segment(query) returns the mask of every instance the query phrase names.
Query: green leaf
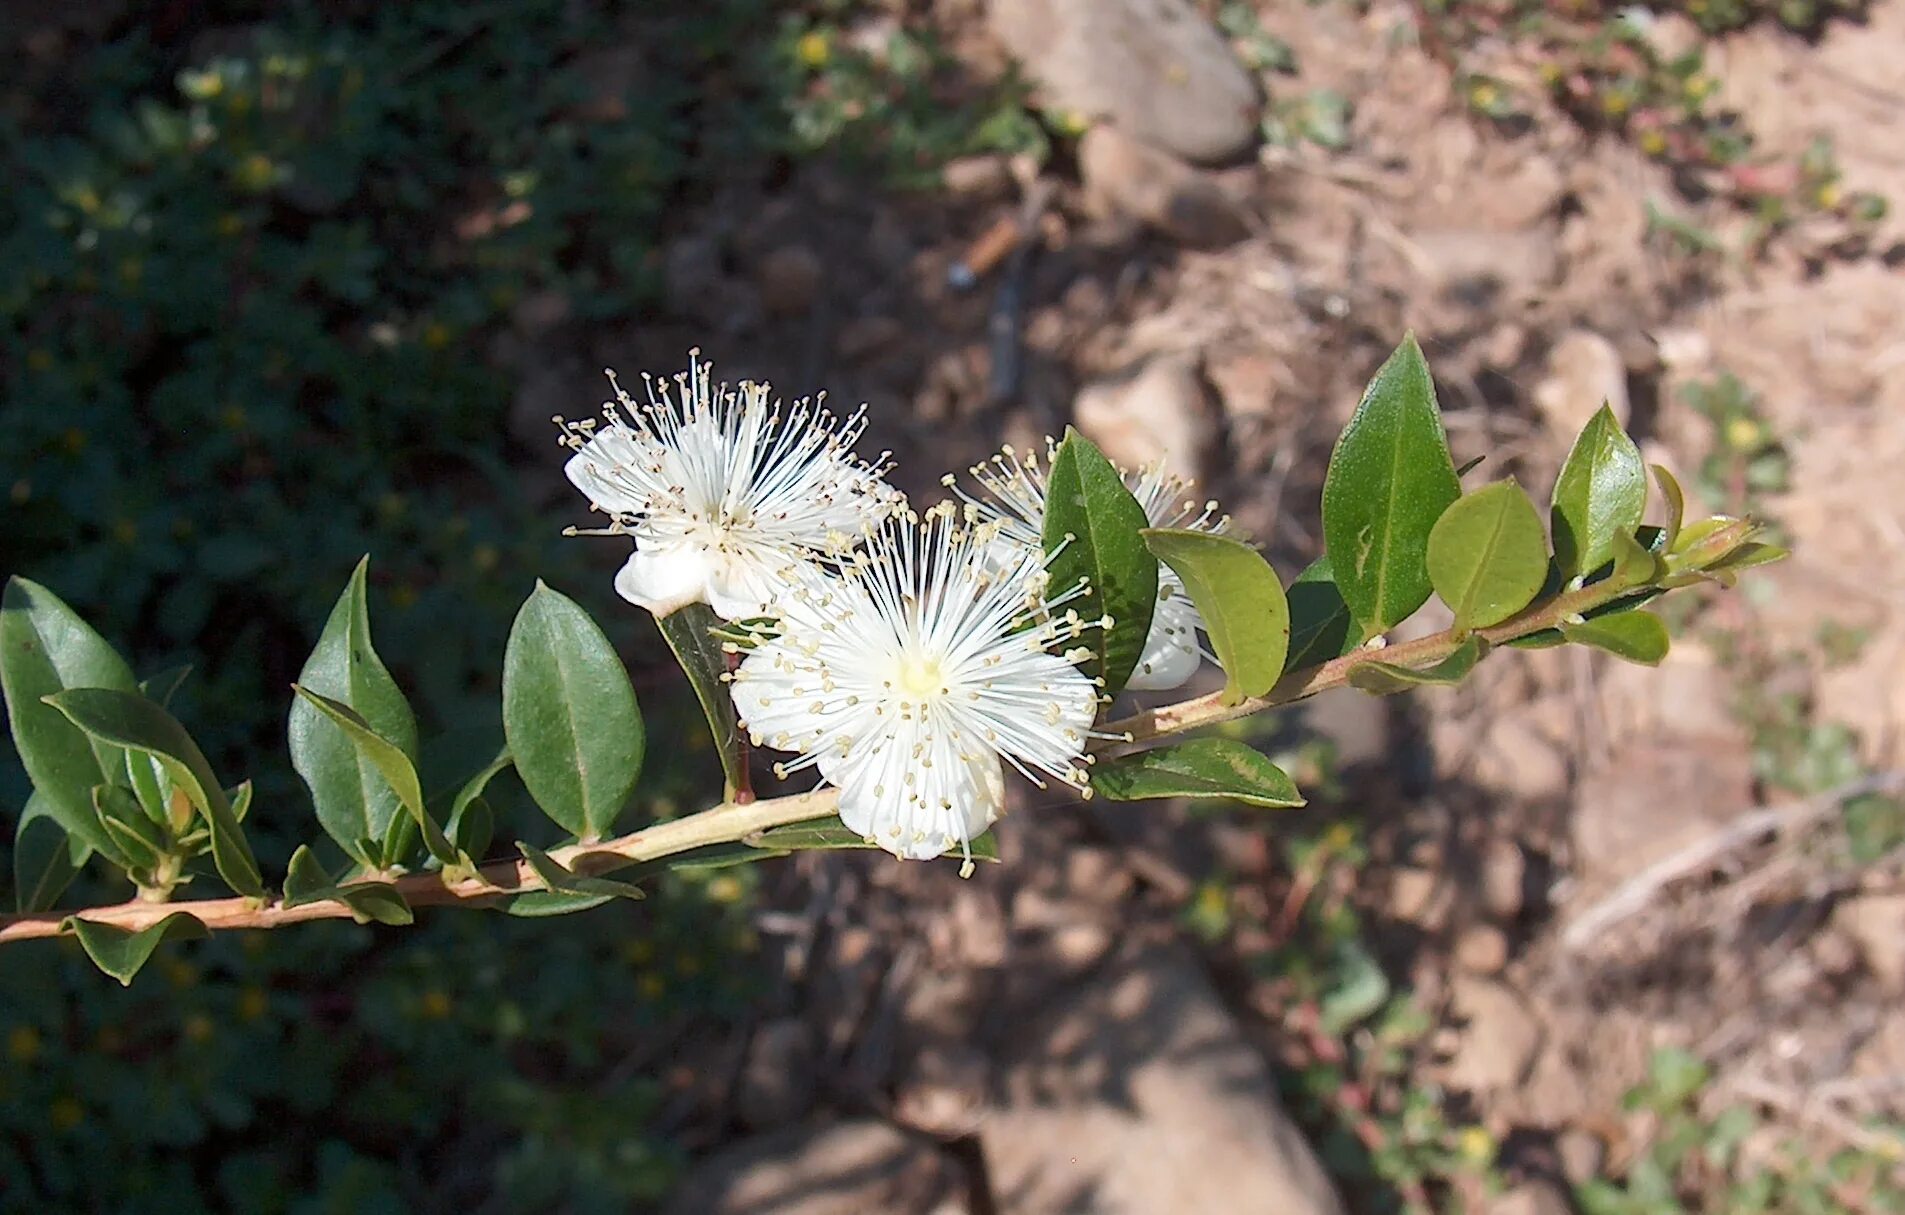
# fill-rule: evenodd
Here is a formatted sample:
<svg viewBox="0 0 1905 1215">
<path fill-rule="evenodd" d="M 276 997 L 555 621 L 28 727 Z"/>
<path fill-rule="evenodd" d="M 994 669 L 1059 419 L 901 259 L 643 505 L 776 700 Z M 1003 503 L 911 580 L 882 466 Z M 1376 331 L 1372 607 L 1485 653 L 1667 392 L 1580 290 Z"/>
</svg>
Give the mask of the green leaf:
<svg viewBox="0 0 1905 1215">
<path fill-rule="evenodd" d="M 1317 666 L 1353 651 L 1359 644 L 1351 614 L 1334 579 L 1329 559 L 1326 553 L 1304 570 L 1285 593 L 1291 620 L 1291 639 L 1285 665 L 1285 672 Z"/>
<path fill-rule="evenodd" d="M 656 620 L 659 630 L 687 676 L 709 724 L 712 740 L 722 766 L 727 798 L 731 801 L 743 780 L 736 727 L 736 716 L 728 687 L 720 679 L 727 670 L 727 657 L 713 633 L 721 623 L 708 605 L 695 602 Z"/>
<path fill-rule="evenodd" d="M 295 683 L 295 693 L 336 725 L 395 793 L 399 802 L 422 833 L 426 851 L 446 866 L 473 867 L 473 861 L 457 853 L 427 810 L 415 768 L 409 755 L 394 742 L 378 734 L 363 717 L 350 707 Z"/>
<path fill-rule="evenodd" d="M 291 857 L 284 884 L 283 907 L 290 908 L 326 901 L 335 901 L 344 904 L 358 923 L 375 922 L 398 926 L 414 923 L 414 913 L 401 893 L 393 884 L 372 881 L 339 884 L 326 873 L 308 846 L 301 844 Z"/>
<path fill-rule="evenodd" d="M 644 754 L 644 727 L 627 671 L 604 633 L 578 604 L 539 581 L 515 619 L 505 651 L 503 673 L 503 726 L 515 767 L 529 793 L 549 817 L 579 839 L 594 840 L 607 835 L 637 782 Z"/>
<path fill-rule="evenodd" d="M 92 739 L 44 701 L 46 696 L 71 688 L 100 687 L 132 693 L 137 685 L 127 664 L 79 615 L 46 588 L 21 577 L 12 577 L 0 598 L 0 676 L 13 742 L 36 792 L 44 799 L 45 810 L 70 834 L 109 855 L 114 851 L 95 815 L 90 794 L 94 785 L 116 781 L 124 770 L 124 758 L 119 749 Z"/>
<path fill-rule="evenodd" d="M 127 868 L 145 870 L 153 868 L 170 849 L 160 827 L 151 821 L 133 793 L 123 787 L 101 784 L 93 789 L 94 806 L 104 829 L 130 864 Z"/>
<path fill-rule="evenodd" d="M 519 895 L 511 900 L 506 910 L 508 915 L 525 918 L 548 918 L 592 909 L 612 901 L 616 896 L 605 894 L 590 895 L 565 893 L 553 890 L 535 890 Z"/>
<path fill-rule="evenodd" d="M 51 812 L 46 798 L 36 792 L 30 796 L 16 826 L 13 858 L 17 911 L 24 913 L 40 912 L 51 908 L 91 856 L 93 849 L 85 840 L 66 831 Z"/>
<path fill-rule="evenodd" d="M 363 854 L 364 841 L 393 841 L 392 822 L 402 818 L 402 801 L 375 762 L 334 722 L 307 701 L 294 701 L 287 726 L 293 765 L 311 793 L 321 826 L 349 855 L 370 868 L 383 869 L 404 859 L 384 852 Z M 318 642 L 300 672 L 297 684 L 353 710 L 372 730 L 412 760 L 417 756 L 417 728 L 411 706 L 372 646 L 366 591 L 367 557 L 359 563 L 333 609 Z"/>
<path fill-rule="evenodd" d="M 144 811 L 153 822 L 169 827 L 173 825 L 169 811 L 169 802 L 172 786 L 162 764 L 145 754 L 127 750 L 124 754 L 127 782 Z"/>
<path fill-rule="evenodd" d="M 1662 550 L 1671 551 L 1683 526 L 1685 515 L 1685 496 L 1681 486 L 1672 473 L 1663 465 L 1655 464 L 1650 466 L 1668 507 L 1668 519 L 1663 529 Z"/>
<path fill-rule="evenodd" d="M 1436 591 L 1453 612 L 1458 629 L 1486 628 L 1507 619 L 1531 603 L 1547 579 L 1548 553 L 1541 522 L 1534 506 L 1512 478 L 1489 485 L 1457 500 L 1444 513 L 1430 533 L 1426 557 L 1429 574 Z"/>
<path fill-rule="evenodd" d="M 639 887 L 603 878 L 578 874 L 563 866 L 543 851 L 519 840 L 516 845 L 537 876 L 550 891 L 572 896 L 589 897 L 642 899 L 647 896 Z"/>
<path fill-rule="evenodd" d="M 1740 545 L 1724 557 L 1708 566 L 1705 572 L 1712 573 L 1735 572 L 1740 570 L 1783 560 L 1790 555 L 1790 550 L 1781 546 L 1760 542 L 1748 541 Z"/>
<path fill-rule="evenodd" d="M 174 912 L 152 925 L 136 932 L 71 916 L 61 923 L 61 931 L 74 933 L 88 955 L 102 971 L 128 986 L 162 941 L 169 937 L 178 941 L 208 937 L 209 932 L 201 921 L 186 912 Z"/>
<path fill-rule="evenodd" d="M 1340 1035 L 1381 1008 L 1389 997 L 1391 986 L 1380 966 L 1363 946 L 1351 938 L 1332 957 L 1334 981 L 1319 1001 L 1319 1025 L 1327 1034 Z"/>
<path fill-rule="evenodd" d="M 1640 609 L 1560 625 L 1560 632 L 1568 640 L 1604 650 L 1628 661 L 1649 666 L 1658 665 L 1668 653 L 1670 638 L 1664 623 L 1652 613 Z"/>
<path fill-rule="evenodd" d="M 1104 680 L 1102 691 L 1111 696 L 1123 688 L 1142 653 L 1156 601 L 1159 570 L 1140 533 L 1150 522 L 1117 470 L 1090 441 L 1070 428 L 1051 461 L 1042 537 L 1053 591 L 1062 593 L 1085 580 L 1089 594 L 1078 603 L 1081 614 L 1107 616 L 1113 623 L 1085 635 L 1095 655 L 1085 669 Z"/>
<path fill-rule="evenodd" d="M 172 783 L 181 788 L 205 820 L 210 831 L 214 862 L 222 878 L 235 892 L 250 897 L 262 897 L 264 890 L 257 864 L 223 789 L 195 741 L 165 709 L 136 693 L 102 689 L 70 689 L 45 699 L 94 739 L 150 755 L 163 765 Z"/>
<path fill-rule="evenodd" d="M 1289 609 L 1277 574 L 1253 547 L 1229 537 L 1180 529 L 1147 529 L 1141 533 L 1148 549 L 1177 573 L 1199 611 L 1227 682 L 1221 699 L 1227 706 L 1267 693 L 1281 675 L 1291 637 Z"/>
<path fill-rule="evenodd" d="M 1348 672 L 1348 681 L 1353 687 L 1377 695 L 1393 694 L 1422 686 L 1446 686 L 1458 683 L 1467 676 L 1486 651 L 1486 645 L 1480 637 L 1471 635 L 1446 657 L 1429 667 L 1418 669 L 1374 660 L 1353 665 Z"/>
<path fill-rule="evenodd" d="M 1593 572 L 1613 558 L 1616 533 L 1631 535 L 1641 523 L 1646 501 L 1646 471 L 1637 446 L 1623 430 L 1610 407 L 1604 404 L 1577 438 L 1556 482 L 1550 518 L 1557 564 L 1564 579 L 1575 579 Z"/>
<path fill-rule="evenodd" d="M 1178 797 L 1227 799 L 1267 808 L 1295 808 L 1306 803 L 1291 778 L 1261 754 L 1235 739 L 1203 738 L 1098 763 L 1091 772 L 1092 790 L 1112 800 L 1129 801 Z"/>
<path fill-rule="evenodd" d="M 1334 579 L 1360 629 L 1359 642 L 1383 632 L 1412 615 L 1432 590 L 1425 561 L 1428 538 L 1436 521 L 1461 492 L 1441 421 L 1428 367 L 1412 334 L 1376 373 L 1332 454 L 1323 489 L 1323 530 Z"/>
<path fill-rule="evenodd" d="M 451 813 L 446 824 L 446 832 L 459 852 L 473 858 L 480 858 L 487 853 L 493 836 L 494 812 L 482 794 L 491 780 L 514 762 L 510 753 L 505 747 L 488 765 L 466 781 L 453 800 Z"/>
<path fill-rule="evenodd" d="M 767 850 L 776 854 L 812 850 L 854 850 L 875 849 L 879 846 L 848 828 L 836 816 L 824 819 L 772 828 L 748 837 L 744 842 L 750 848 Z M 988 830 L 971 840 L 965 849 L 955 846 L 943 854 L 950 857 L 964 856 L 968 848 L 973 860 L 998 861 L 997 840 Z M 673 863 L 679 858 L 670 858 L 662 864 L 670 868 L 681 867 Z"/>
</svg>

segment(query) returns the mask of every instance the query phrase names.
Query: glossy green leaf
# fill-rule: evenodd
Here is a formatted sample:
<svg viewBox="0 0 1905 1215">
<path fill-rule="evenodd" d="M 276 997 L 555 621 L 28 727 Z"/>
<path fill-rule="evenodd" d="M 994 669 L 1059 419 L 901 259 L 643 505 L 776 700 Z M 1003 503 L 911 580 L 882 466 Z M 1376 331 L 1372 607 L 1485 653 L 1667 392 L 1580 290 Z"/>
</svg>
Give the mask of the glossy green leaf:
<svg viewBox="0 0 1905 1215">
<path fill-rule="evenodd" d="M 87 954 L 102 971 L 127 986 L 164 939 L 186 940 L 204 938 L 210 934 L 200 920 L 184 912 L 174 912 L 149 927 L 135 932 L 108 924 L 89 921 L 79 917 L 68 917 L 61 925 L 62 930 L 76 935 Z"/>
<path fill-rule="evenodd" d="M 370 868 L 385 869 L 404 857 L 380 852 L 364 855 L 365 841 L 393 841 L 392 822 L 402 818 L 403 803 L 376 763 L 335 723 L 306 700 L 297 700 L 290 710 L 288 733 L 292 764 L 310 791 L 321 826 L 349 855 Z M 417 729 L 412 708 L 372 645 L 366 588 L 368 561 L 367 557 L 354 569 L 297 681 L 300 686 L 353 710 L 379 738 L 385 739 L 413 761 L 417 754 Z"/>
<path fill-rule="evenodd" d="M 1621 532 L 1631 536 L 1642 520 L 1646 499 L 1646 471 L 1638 447 L 1624 431 L 1608 405 L 1602 405 L 1577 438 L 1557 480 L 1552 500 L 1551 523 L 1557 564 L 1564 578 L 1573 579 L 1592 573 L 1614 557 L 1615 536 Z"/>
<path fill-rule="evenodd" d="M 209 826 L 214 863 L 224 881 L 237 893 L 256 898 L 265 892 L 257 864 L 223 789 L 195 741 L 167 711 L 138 693 L 101 689 L 70 689 L 45 699 L 94 739 L 151 755 L 163 765 L 172 783 L 182 789 Z"/>
<path fill-rule="evenodd" d="M 744 841 L 748 847 L 782 854 L 799 851 L 820 850 L 856 850 L 875 849 L 879 846 L 848 828 L 836 816 L 811 822 L 786 825 L 755 834 Z M 961 858 L 969 848 L 972 859 L 996 862 L 999 858 L 996 838 L 988 831 L 972 839 L 965 848 L 954 846 L 943 855 Z M 670 858 L 662 864 L 674 869 L 677 858 Z"/>
<path fill-rule="evenodd" d="M 1290 614 L 1281 583 L 1273 569 L 1254 547 L 1229 537 L 1180 529 L 1147 529 L 1141 534 L 1148 549 L 1177 573 L 1201 615 L 1219 664 L 1227 675 L 1222 700 L 1228 706 L 1267 693 L 1280 677 L 1291 639 Z"/>
<path fill-rule="evenodd" d="M 1610 590 L 1642 587 L 1653 583 L 1666 574 L 1666 564 L 1663 558 L 1644 544 L 1636 534 L 1617 532 L 1611 539 L 1612 567 L 1605 582 L 1596 584 Z"/>
<path fill-rule="evenodd" d="M 1650 466 L 1668 509 L 1668 518 L 1662 530 L 1662 549 L 1671 551 L 1681 531 L 1685 516 L 1685 494 L 1677 479 L 1664 465 L 1655 464 Z"/>
<path fill-rule="evenodd" d="M 537 876 L 549 890 L 561 894 L 580 897 L 608 897 L 638 899 L 645 898 L 647 894 L 638 887 L 619 881 L 576 873 L 557 862 L 545 852 L 519 840 L 516 846 Z"/>
<path fill-rule="evenodd" d="M 1117 470 L 1089 440 L 1070 428 L 1051 461 L 1042 537 L 1053 591 L 1061 593 L 1084 580 L 1090 592 L 1075 603 L 1082 615 L 1109 617 L 1110 627 L 1088 631 L 1080 640 L 1094 651 L 1084 670 L 1104 679 L 1103 693 L 1113 695 L 1123 688 L 1141 656 L 1157 597 L 1159 567 L 1140 534 L 1150 522 Z"/>
<path fill-rule="evenodd" d="M 1660 664 L 1669 650 L 1670 637 L 1664 623 L 1651 612 L 1633 610 L 1559 626 L 1561 633 L 1568 640 L 1604 650 L 1628 661 L 1649 666 Z"/>
<path fill-rule="evenodd" d="M 169 851 L 167 841 L 160 827 L 149 818 L 133 793 L 124 787 L 100 784 L 93 789 L 94 805 L 102 826 L 129 864 L 127 868 L 144 870 L 152 868 Z"/>
<path fill-rule="evenodd" d="M 547 918 L 589 910 L 611 902 L 617 896 L 606 894 L 574 894 L 553 890 L 536 890 L 523 893 L 510 900 L 506 910 L 508 915 L 524 918 Z"/>
<path fill-rule="evenodd" d="M 1306 803 L 1291 778 L 1263 755 L 1235 739 L 1203 738 L 1095 764 L 1090 777 L 1093 791 L 1112 800 L 1129 801 L 1163 798 L 1220 798 L 1268 808 L 1295 808 Z"/>
<path fill-rule="evenodd" d="M 1414 338 L 1410 335 L 1377 372 L 1332 454 L 1323 489 L 1323 531 L 1335 581 L 1358 626 L 1358 642 L 1385 631 L 1415 613 L 1432 589 L 1426 564 L 1427 540 L 1436 521 L 1461 492 L 1441 421 L 1429 369 Z"/>
<path fill-rule="evenodd" d="M 1358 646 L 1359 640 L 1352 616 L 1335 582 L 1327 553 L 1315 561 L 1299 575 L 1285 593 L 1291 621 L 1291 638 L 1284 666 L 1286 672 L 1314 667 L 1350 652 Z"/>
<path fill-rule="evenodd" d="M 1504 621 L 1527 606 L 1541 590 L 1548 574 L 1548 553 L 1542 525 L 1535 508 L 1512 477 L 1484 487 L 1455 501 L 1444 513 L 1431 532 L 1425 559 L 1434 589 L 1453 612 L 1457 628 L 1485 628 Z"/>
<path fill-rule="evenodd" d="M 293 684 L 295 693 L 335 724 L 395 793 L 401 806 L 421 832 L 427 853 L 447 866 L 471 866 L 473 862 L 457 853 L 426 808 L 420 783 L 411 757 L 394 742 L 378 734 L 363 717 L 350 707 L 302 686 Z"/>
<path fill-rule="evenodd" d="M 173 786 L 162 764 L 143 753 L 132 751 L 124 752 L 126 781 L 144 811 L 153 822 L 170 827 L 174 825 L 170 811 L 170 800 Z"/>
<path fill-rule="evenodd" d="M 1447 686 L 1462 682 L 1487 650 L 1480 637 L 1471 635 L 1446 657 L 1429 667 L 1419 669 L 1374 660 L 1355 664 L 1348 672 L 1348 680 L 1352 687 L 1378 695 L 1392 694 L 1424 686 Z"/>
<path fill-rule="evenodd" d="M 517 772 L 532 798 L 552 820 L 579 839 L 594 840 L 607 835 L 637 782 L 643 759 L 644 727 L 627 671 L 604 633 L 579 605 L 539 581 L 517 616 L 508 639 L 503 662 L 503 726 Z"/>
<path fill-rule="evenodd" d="M 43 698 L 69 688 L 108 688 L 130 693 L 138 687 L 127 664 L 79 615 L 46 588 L 21 577 L 12 577 L 0 598 L 0 680 L 15 748 L 47 812 L 70 833 L 99 851 L 113 851 L 93 810 L 91 792 L 94 785 L 122 780 L 125 760 L 120 749 L 90 738 Z"/>
<path fill-rule="evenodd" d="M 399 890 L 389 883 L 370 881 L 339 884 L 325 871 L 308 846 L 301 845 L 292 855 L 284 882 L 283 905 L 288 909 L 328 900 L 343 903 L 359 923 L 376 922 L 396 926 L 414 923 L 414 913 Z"/>
<path fill-rule="evenodd" d="M 35 792 L 29 799 L 17 823 L 13 849 L 16 909 L 23 914 L 50 910 L 93 853 L 93 848 L 80 837 L 69 834 L 53 815 L 44 797 Z"/>
<path fill-rule="evenodd" d="M 656 620 L 659 630 L 687 676 L 710 727 L 711 738 L 723 769 L 726 797 L 731 801 L 743 780 L 735 713 L 729 689 L 720 679 L 727 670 L 728 658 L 714 632 L 722 623 L 708 605 L 695 602 Z"/>
<path fill-rule="evenodd" d="M 466 856 L 479 859 L 487 854 L 494 832 L 494 811 L 482 795 L 491 780 L 514 762 L 508 750 L 504 749 L 486 766 L 466 781 L 455 796 L 445 829 L 455 848 Z"/>
</svg>

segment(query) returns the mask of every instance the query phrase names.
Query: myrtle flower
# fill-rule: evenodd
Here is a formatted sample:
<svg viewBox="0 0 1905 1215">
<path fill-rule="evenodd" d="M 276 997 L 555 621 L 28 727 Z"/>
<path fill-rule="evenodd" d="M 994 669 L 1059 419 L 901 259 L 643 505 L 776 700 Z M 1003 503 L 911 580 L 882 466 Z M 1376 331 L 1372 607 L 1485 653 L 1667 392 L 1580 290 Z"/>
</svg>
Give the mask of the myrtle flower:
<svg viewBox="0 0 1905 1215">
<path fill-rule="evenodd" d="M 839 419 L 816 401 L 779 402 L 766 384 L 715 385 L 709 364 L 692 351 L 690 368 L 668 380 L 644 376 L 646 401 L 635 401 L 609 372 L 616 400 L 605 405 L 603 420 L 556 421 L 574 454 L 564 466 L 568 477 L 613 522 L 602 534 L 630 535 L 636 548 L 614 581 L 621 596 L 661 617 L 693 602 L 705 602 L 730 621 L 766 615 L 790 583 L 813 576 L 815 558 L 854 541 L 905 504 L 903 496 L 885 483 L 886 453 L 870 465 L 849 450 L 864 430 L 864 410 Z"/>
<path fill-rule="evenodd" d="M 1049 597 L 1045 560 L 1037 550 L 1021 548 L 1015 561 L 990 561 L 999 526 L 974 522 L 977 512 L 942 502 L 922 519 L 907 512 L 869 538 L 866 549 L 830 560 L 839 577 L 793 590 L 777 613 L 777 635 L 753 648 L 732 676 L 732 696 L 743 726 L 755 743 L 798 755 L 775 768 L 779 776 L 811 767 L 841 789 L 839 815 L 846 826 L 904 859 L 936 857 L 982 833 L 1002 813 L 1006 764 L 1042 786 L 1041 773 L 1089 791 L 1082 757 L 1099 701 L 1096 685 L 1073 665 L 1087 652 L 1052 653 L 1097 623 L 1064 608 L 1083 588 Z"/>
<path fill-rule="evenodd" d="M 1056 449 L 1049 438 L 1042 458 L 1036 451 L 1022 455 L 1009 445 L 990 460 L 969 470 L 985 493 L 977 497 L 966 494 L 951 475 L 944 483 L 1000 526 L 1000 541 L 1007 546 L 1039 548 L 1047 498 L 1050 464 Z M 1180 687 L 1193 676 L 1203 655 L 1197 635 L 1204 621 L 1175 571 L 1160 562 L 1157 600 L 1142 652 L 1126 686 L 1133 690 L 1160 690 Z M 1126 485 L 1142 507 L 1151 526 L 1225 533 L 1231 528 L 1229 516 L 1218 516 L 1215 501 L 1199 503 L 1186 497 L 1191 483 L 1165 472 L 1161 460 L 1139 471 L 1122 473 Z"/>
</svg>

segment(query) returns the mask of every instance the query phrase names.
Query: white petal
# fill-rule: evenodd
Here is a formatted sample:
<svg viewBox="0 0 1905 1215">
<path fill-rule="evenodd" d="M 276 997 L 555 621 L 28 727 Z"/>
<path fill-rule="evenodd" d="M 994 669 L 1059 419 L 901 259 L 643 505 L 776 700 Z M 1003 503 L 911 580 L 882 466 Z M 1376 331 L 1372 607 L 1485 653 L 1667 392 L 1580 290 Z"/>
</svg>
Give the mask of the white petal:
<svg viewBox="0 0 1905 1215">
<path fill-rule="evenodd" d="M 1126 685 L 1130 690 L 1165 690 L 1181 687 L 1196 673 L 1201 661 L 1197 638 L 1201 616 L 1175 576 L 1161 579 L 1160 595 L 1139 661 Z"/>
<path fill-rule="evenodd" d="M 717 614 L 730 621 L 777 615 L 782 602 L 797 589 L 812 585 L 815 579 L 823 576 L 817 566 L 779 553 L 731 555 L 713 565 L 710 576 L 708 601 Z"/>
<path fill-rule="evenodd" d="M 1001 761 L 992 753 L 981 751 L 966 759 L 950 752 L 931 768 L 921 767 L 913 755 L 908 735 L 903 733 L 895 738 L 858 746 L 840 777 L 840 814 L 843 824 L 903 859 L 933 859 L 982 834 L 1003 812 L 1004 783 Z"/>
<path fill-rule="evenodd" d="M 682 544 L 662 547 L 637 548 L 616 576 L 614 586 L 622 597 L 659 617 L 692 603 L 706 601 L 711 570 L 705 551 L 700 545 Z"/>
<path fill-rule="evenodd" d="M 649 508 L 647 497 L 639 491 L 648 478 L 644 470 L 657 458 L 655 445 L 640 438 L 624 426 L 607 426 L 565 463 L 564 470 L 570 481 L 593 503 L 605 510 L 620 514 L 639 513 Z"/>
</svg>

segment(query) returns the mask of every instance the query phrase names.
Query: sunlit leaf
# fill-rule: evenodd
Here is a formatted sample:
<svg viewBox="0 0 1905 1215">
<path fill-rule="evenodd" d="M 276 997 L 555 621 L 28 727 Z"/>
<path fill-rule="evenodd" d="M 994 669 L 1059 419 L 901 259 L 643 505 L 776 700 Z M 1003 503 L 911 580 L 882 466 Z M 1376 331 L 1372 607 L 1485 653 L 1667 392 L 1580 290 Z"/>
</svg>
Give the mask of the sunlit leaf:
<svg viewBox="0 0 1905 1215">
<path fill-rule="evenodd" d="M 1580 432 L 1562 469 L 1554 490 L 1551 517 L 1556 562 L 1564 578 L 1573 579 L 1594 572 L 1613 558 L 1616 534 L 1631 536 L 1640 524 L 1646 501 L 1646 471 L 1638 448 L 1624 430 L 1606 403 Z"/>
<path fill-rule="evenodd" d="M 1568 640 L 1604 650 L 1628 661 L 1644 665 L 1659 665 L 1670 648 L 1670 636 L 1663 622 L 1651 612 L 1633 610 L 1559 626 L 1561 633 Z"/>
<path fill-rule="evenodd" d="M 640 775 L 645 743 L 643 723 L 626 670 L 604 633 L 579 605 L 539 581 L 517 616 L 509 636 L 503 662 L 503 724 L 514 766 L 530 795 L 550 818 L 579 839 L 594 840 L 608 834 Z"/>
<path fill-rule="evenodd" d="M 1101 614 L 1112 621 L 1109 628 L 1088 631 L 1080 641 L 1092 648 L 1095 656 L 1085 667 L 1088 674 L 1102 677 L 1107 695 L 1123 689 L 1142 653 L 1157 598 L 1158 562 L 1145 546 L 1141 532 L 1150 522 L 1117 470 L 1091 442 L 1070 428 L 1051 461 L 1042 534 L 1053 591 L 1062 591 L 1086 581 L 1090 594 L 1077 602 L 1078 610 L 1087 617 Z"/>
<path fill-rule="evenodd" d="M 402 832 L 392 833 L 392 821 L 402 819 L 403 804 L 377 764 L 337 724 L 306 700 L 296 700 L 290 711 L 288 731 L 292 764 L 310 791 L 321 826 L 346 852 L 368 867 L 382 869 L 403 860 L 403 855 L 382 852 L 383 845 L 402 841 Z M 355 712 L 374 733 L 414 761 L 417 751 L 417 729 L 410 705 L 372 645 L 366 589 L 368 560 L 359 563 L 333 609 L 318 642 L 299 673 L 298 684 Z M 376 841 L 379 850 L 364 854 L 366 841 Z"/>
<path fill-rule="evenodd" d="M 1179 529 L 1146 529 L 1141 535 L 1152 553 L 1176 572 L 1198 609 L 1226 682 L 1222 700 L 1230 705 L 1267 693 L 1280 677 L 1290 640 L 1290 616 L 1281 584 L 1274 570 L 1256 549 L 1230 537 Z"/>
<path fill-rule="evenodd" d="M 1441 421 L 1429 370 L 1415 339 L 1410 335 L 1376 373 L 1332 454 L 1323 490 L 1323 529 L 1334 580 L 1359 627 L 1358 642 L 1385 631 L 1415 613 L 1432 589 L 1426 565 L 1427 540 L 1436 521 L 1461 492 Z"/>
<path fill-rule="evenodd" d="M 225 882 L 240 894 L 257 898 L 263 894 L 263 883 L 255 860 L 225 793 L 195 741 L 167 711 L 138 693 L 86 688 L 70 689 L 45 699 L 89 735 L 117 747 L 135 749 L 161 761 L 172 783 L 183 789 L 208 825 L 215 866 Z"/>
<path fill-rule="evenodd" d="M 11 577 L 0 597 L 0 680 L 15 748 L 45 809 L 68 833 L 111 856 L 115 851 L 92 809 L 91 790 L 96 784 L 120 781 L 126 763 L 120 749 L 91 738 L 43 699 L 68 688 L 107 688 L 131 693 L 138 687 L 126 662 L 76 613 L 48 589 L 24 578 Z"/>
<path fill-rule="evenodd" d="M 1548 573 L 1548 551 L 1540 520 L 1532 503 L 1512 478 L 1483 487 L 1450 505 L 1430 534 L 1426 559 L 1432 585 L 1453 613 L 1458 629 L 1486 628 L 1509 618 L 1529 604 L 1542 588 Z"/>
<path fill-rule="evenodd" d="M 1291 808 L 1306 804 L 1291 778 L 1259 752 L 1233 739 L 1203 738 L 1098 763 L 1090 772 L 1093 791 L 1112 800 L 1129 801 L 1163 798 L 1219 798 L 1267 808 Z"/>
</svg>

